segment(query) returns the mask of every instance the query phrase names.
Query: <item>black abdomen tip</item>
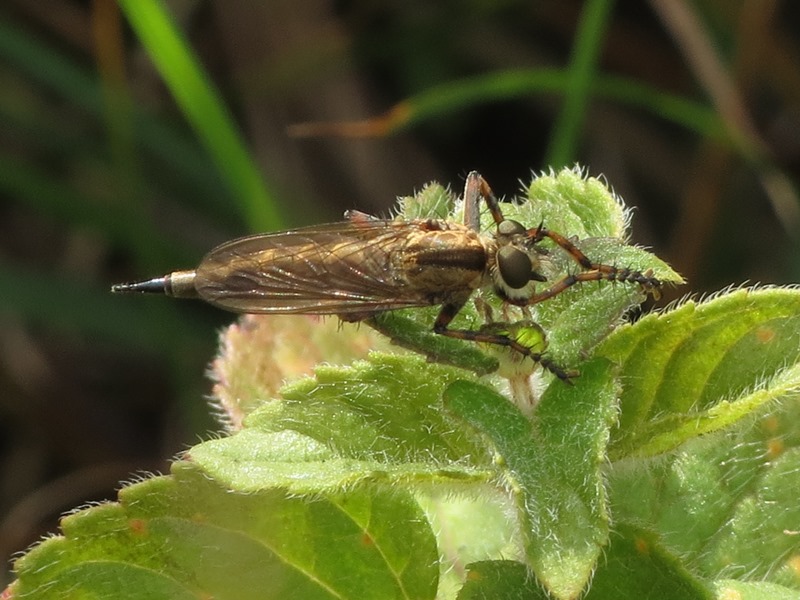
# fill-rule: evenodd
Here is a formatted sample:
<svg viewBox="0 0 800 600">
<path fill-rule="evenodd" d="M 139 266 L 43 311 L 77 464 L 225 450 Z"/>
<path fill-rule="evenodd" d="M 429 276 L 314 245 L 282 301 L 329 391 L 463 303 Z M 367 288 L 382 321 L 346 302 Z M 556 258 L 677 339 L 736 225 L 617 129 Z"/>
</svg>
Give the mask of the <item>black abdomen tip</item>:
<svg viewBox="0 0 800 600">
<path fill-rule="evenodd" d="M 112 285 L 111 290 L 112 293 L 138 293 L 161 294 L 166 294 L 166 277 L 161 277 L 137 282 L 123 283 Z"/>
</svg>

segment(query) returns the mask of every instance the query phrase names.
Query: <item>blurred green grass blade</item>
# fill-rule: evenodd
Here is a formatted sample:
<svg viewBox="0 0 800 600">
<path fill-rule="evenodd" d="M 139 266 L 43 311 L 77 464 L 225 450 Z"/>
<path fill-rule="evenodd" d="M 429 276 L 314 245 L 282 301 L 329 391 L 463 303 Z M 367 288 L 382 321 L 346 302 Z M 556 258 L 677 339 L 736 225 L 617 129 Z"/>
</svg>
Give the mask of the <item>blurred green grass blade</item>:
<svg viewBox="0 0 800 600">
<path fill-rule="evenodd" d="M 241 209 L 251 227 L 257 230 L 271 230 L 280 228 L 281 222 L 273 193 L 268 189 L 239 134 L 232 118 L 186 41 L 174 24 L 163 4 L 158 0 L 120 0 L 119 5 L 161 74 L 187 119 L 208 149 L 232 190 L 234 190 Z"/>
<path fill-rule="evenodd" d="M 559 69 L 514 69 L 447 83 L 433 87 L 398 104 L 389 116 L 389 132 L 396 132 L 452 112 L 495 101 L 547 93 L 564 93 L 568 85 L 568 73 Z M 722 121 L 712 108 L 702 103 L 662 91 L 644 83 L 618 76 L 598 75 L 592 83 L 592 95 L 642 109 L 687 128 L 701 135 L 712 137 L 723 141 L 729 139 Z"/>
<path fill-rule="evenodd" d="M 596 78 L 592 87 L 592 93 L 599 97 L 611 99 L 630 106 L 638 107 L 704 136 L 729 144 L 733 147 L 733 138 L 718 113 L 711 107 L 703 103 L 694 101 L 684 97 L 664 92 L 647 84 L 624 77 L 603 75 Z"/>
<path fill-rule="evenodd" d="M 72 104 L 100 121 L 104 114 L 104 104 L 99 80 L 88 70 L 61 55 L 58 51 L 43 44 L 19 27 L 6 22 L 0 14 L 0 58 L 32 81 L 48 88 Z M 166 166 L 175 171 L 172 179 L 189 188 L 188 197 L 212 210 L 214 219 L 230 215 L 229 202 L 233 195 L 221 182 L 212 162 L 183 132 L 136 107 L 134 132 L 150 156 L 154 157 L 162 172 Z M 12 120 L 40 128 L 47 121 L 32 113 L 23 113 L 6 104 L 5 108 Z M 52 132 L 44 131 L 42 135 L 29 138 L 36 139 L 39 144 L 50 144 Z"/>
<path fill-rule="evenodd" d="M 587 106 L 590 99 L 592 82 L 595 76 L 597 61 L 607 28 L 608 19 L 614 4 L 614 0 L 590 0 L 583 8 L 569 70 L 564 104 L 553 128 L 545 163 L 554 168 L 559 168 L 573 162 L 577 154 L 576 150 L 586 115 Z"/>
<path fill-rule="evenodd" d="M 561 92 L 565 88 L 566 76 L 565 71 L 554 69 L 513 69 L 444 83 L 427 89 L 414 96 L 408 98 L 396 106 L 392 116 L 392 130 L 399 130 L 459 110 L 494 101 L 527 96 L 538 93 Z"/>
</svg>

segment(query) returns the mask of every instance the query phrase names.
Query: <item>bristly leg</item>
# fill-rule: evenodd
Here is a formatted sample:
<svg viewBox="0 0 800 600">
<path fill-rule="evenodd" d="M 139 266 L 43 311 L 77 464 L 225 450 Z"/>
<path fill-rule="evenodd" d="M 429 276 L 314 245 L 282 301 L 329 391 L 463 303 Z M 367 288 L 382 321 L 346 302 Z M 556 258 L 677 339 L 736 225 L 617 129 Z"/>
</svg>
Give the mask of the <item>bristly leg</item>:
<svg viewBox="0 0 800 600">
<path fill-rule="evenodd" d="M 467 301 L 451 302 L 443 305 L 432 328 L 434 332 L 444 336 L 467 341 L 492 344 L 510 348 L 524 356 L 528 357 L 552 373 L 566 383 L 571 383 L 571 379 L 577 377 L 579 373 L 573 370 L 566 370 L 554 363 L 540 352 L 536 351 L 515 339 L 505 334 L 478 330 L 452 329 L 447 328 L 449 324 Z"/>
<path fill-rule="evenodd" d="M 572 259 L 586 271 L 568 275 L 547 289 L 533 295 L 528 301 L 528 305 L 535 304 L 556 296 L 570 287 L 578 283 L 589 281 L 633 282 L 639 284 L 645 292 L 651 294 L 657 299 L 660 295 L 661 281 L 652 276 L 652 271 L 642 272 L 626 268 L 621 268 L 605 264 L 592 262 L 580 249 L 567 238 L 540 225 L 539 227 L 529 230 L 528 234 L 534 244 L 545 238 L 549 238 L 570 255 Z"/>
<path fill-rule="evenodd" d="M 576 284 L 584 282 L 595 281 L 628 282 L 634 282 L 640 284 L 645 292 L 652 294 L 657 299 L 660 295 L 659 289 L 661 282 L 648 274 L 623 268 L 618 268 L 600 264 L 599 268 L 568 275 L 563 278 L 548 288 L 531 296 L 524 304 L 528 306 L 539 303 L 554 297 Z"/>
<path fill-rule="evenodd" d="M 467 181 L 467 187 L 472 186 L 485 202 L 492 216 L 494 223 L 498 224 L 505 220 L 499 207 L 499 202 L 486 180 L 478 173 L 474 171 L 469 174 Z"/>
<path fill-rule="evenodd" d="M 464 224 L 477 232 L 480 228 L 480 200 L 483 199 L 491 214 L 496 225 L 505 220 L 499 207 L 499 203 L 491 188 L 483 177 L 476 171 L 472 171 L 467 175 L 463 199 L 464 201 Z"/>
</svg>

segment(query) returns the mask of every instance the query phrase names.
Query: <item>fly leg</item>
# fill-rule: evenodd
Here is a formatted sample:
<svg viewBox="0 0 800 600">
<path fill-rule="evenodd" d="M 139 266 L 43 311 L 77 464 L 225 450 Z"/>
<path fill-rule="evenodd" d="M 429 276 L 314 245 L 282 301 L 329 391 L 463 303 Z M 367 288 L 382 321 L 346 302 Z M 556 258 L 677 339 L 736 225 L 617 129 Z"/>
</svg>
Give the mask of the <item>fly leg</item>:
<svg viewBox="0 0 800 600">
<path fill-rule="evenodd" d="M 650 293 L 657 299 L 660 295 L 661 281 L 652 276 L 652 271 L 642 272 L 626 268 L 621 268 L 605 264 L 592 262 L 587 256 L 568 239 L 562 235 L 540 226 L 527 233 L 535 243 L 545 238 L 549 238 L 570 255 L 571 258 L 585 270 L 579 273 L 568 275 L 550 287 L 533 295 L 527 302 L 528 305 L 535 304 L 556 296 L 570 287 L 581 282 L 594 281 L 634 282 L 639 284 L 646 293 Z"/>
<path fill-rule="evenodd" d="M 487 343 L 510 348 L 524 356 L 530 357 L 533 361 L 539 364 L 564 382 L 570 383 L 570 379 L 579 375 L 576 371 L 566 370 L 555 364 L 540 352 L 503 333 L 492 331 L 457 329 L 449 329 L 448 326 L 456 315 L 465 304 L 467 299 L 456 301 L 452 301 L 443 305 L 433 327 L 433 331 L 438 334 L 457 339 L 475 342 Z"/>
<path fill-rule="evenodd" d="M 476 171 L 472 171 L 467 175 L 463 199 L 464 201 L 464 224 L 474 231 L 480 231 L 480 200 L 484 200 L 490 212 L 495 223 L 499 225 L 504 219 L 499 207 L 499 202 L 488 184 L 482 176 Z"/>
</svg>

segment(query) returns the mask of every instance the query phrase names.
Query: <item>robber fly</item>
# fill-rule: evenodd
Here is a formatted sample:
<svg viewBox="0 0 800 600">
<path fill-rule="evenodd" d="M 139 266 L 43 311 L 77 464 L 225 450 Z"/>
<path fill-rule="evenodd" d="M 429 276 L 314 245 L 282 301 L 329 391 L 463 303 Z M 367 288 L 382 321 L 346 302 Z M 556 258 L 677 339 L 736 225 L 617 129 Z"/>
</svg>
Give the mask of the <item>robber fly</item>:
<svg viewBox="0 0 800 600">
<path fill-rule="evenodd" d="M 553 364 L 547 357 L 511 336 L 489 328 L 474 330 L 449 328 L 449 324 L 477 289 L 489 287 L 506 303 L 526 307 L 546 300 L 581 282 L 601 280 L 638 283 L 646 292 L 657 294 L 662 282 L 647 273 L 593 262 L 567 238 L 542 226 L 531 228 L 504 218 L 497 199 L 483 177 L 474 171 L 467 176 L 464 194 L 464 225 L 437 219 L 401 221 L 378 219 L 359 212 L 349 212 L 343 222 L 250 236 L 226 242 L 210 251 L 195 270 L 177 271 L 154 279 L 112 286 L 113 293 L 159 293 L 180 298 L 199 298 L 215 306 L 238 313 L 301 314 L 337 315 L 345 321 L 362 321 L 387 310 L 442 305 L 432 331 L 448 337 L 509 347 L 539 363 L 565 382 L 578 374 Z M 541 256 L 545 251 L 537 245 L 547 237 L 573 259 L 581 270 L 549 284 L 541 271 Z M 480 199 L 485 202 L 496 226 L 492 236 L 479 234 Z"/>
</svg>

